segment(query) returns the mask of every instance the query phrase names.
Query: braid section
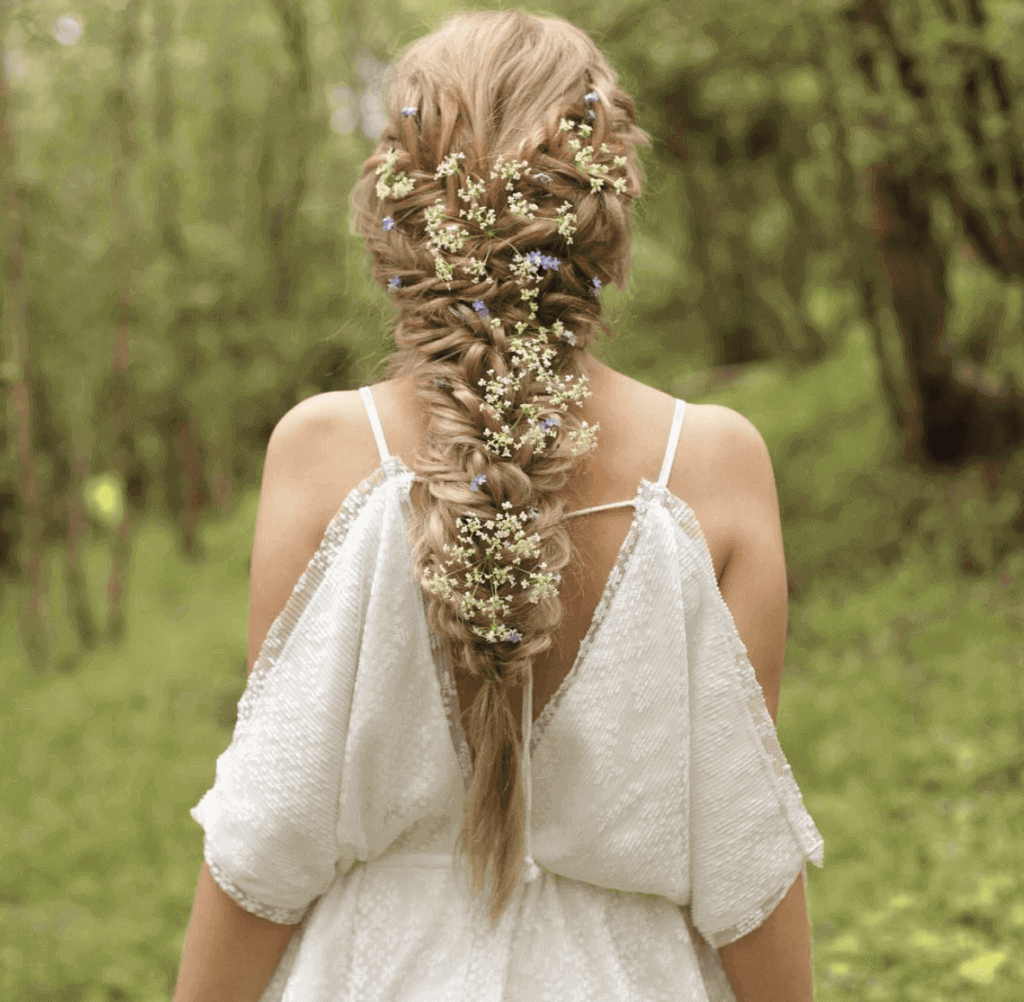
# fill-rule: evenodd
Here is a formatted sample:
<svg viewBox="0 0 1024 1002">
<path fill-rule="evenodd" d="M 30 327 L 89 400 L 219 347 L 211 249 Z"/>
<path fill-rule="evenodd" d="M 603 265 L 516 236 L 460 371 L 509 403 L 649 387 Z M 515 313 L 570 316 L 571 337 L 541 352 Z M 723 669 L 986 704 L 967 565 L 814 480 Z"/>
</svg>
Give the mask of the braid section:
<svg viewBox="0 0 1024 1002">
<path fill-rule="evenodd" d="M 490 918 L 496 924 L 521 879 L 525 801 L 519 731 L 509 703 L 511 689 L 526 685 L 533 661 L 550 648 L 564 615 L 558 587 L 575 554 L 565 522 L 566 496 L 597 433 L 572 412 L 590 392 L 583 357 L 600 333 L 612 334 L 601 317 L 600 290 L 605 281 L 624 286 L 630 269 L 630 208 L 643 183 L 636 148 L 650 141 L 605 57 L 584 32 L 564 21 L 510 11 L 459 13 L 405 51 L 392 70 L 388 123 L 352 194 L 352 225 L 369 250 L 374 279 L 392 293 L 399 314 L 385 378 L 411 377 L 429 424 L 415 467 L 426 493 L 410 527 L 416 577 L 425 588 L 428 621 L 474 696 L 463 723 L 474 767 L 462 828 L 476 896 L 484 892 L 491 867 Z"/>
</svg>

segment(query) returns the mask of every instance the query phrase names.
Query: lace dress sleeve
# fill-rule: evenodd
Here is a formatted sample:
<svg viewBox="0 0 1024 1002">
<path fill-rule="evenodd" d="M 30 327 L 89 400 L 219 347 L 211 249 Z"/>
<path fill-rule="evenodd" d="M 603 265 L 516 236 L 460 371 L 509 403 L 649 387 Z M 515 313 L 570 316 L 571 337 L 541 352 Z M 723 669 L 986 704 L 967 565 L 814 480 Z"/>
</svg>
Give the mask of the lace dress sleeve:
<svg viewBox="0 0 1024 1002">
<path fill-rule="evenodd" d="M 694 925 L 709 944 L 717 949 L 751 932 L 770 915 L 810 860 L 820 867 L 823 863 L 823 840 L 803 803 L 800 791 L 781 748 L 759 684 L 731 614 L 715 582 L 709 557 L 706 566 L 689 580 L 686 604 L 694 612 L 687 636 L 691 727 L 690 772 L 690 820 L 691 914 Z"/>
<path fill-rule="evenodd" d="M 365 601 L 361 563 L 365 555 L 346 551 L 345 561 L 335 561 L 347 522 L 341 512 L 266 638 L 238 706 L 237 721 L 230 745 L 217 760 L 215 782 L 190 814 L 204 829 L 204 857 L 217 884 L 245 910 L 276 923 L 300 923 L 311 903 L 329 887 L 338 871 L 346 872 L 355 860 L 352 848 L 339 846 L 337 835 L 341 780 L 359 648 L 361 608 Z"/>
</svg>

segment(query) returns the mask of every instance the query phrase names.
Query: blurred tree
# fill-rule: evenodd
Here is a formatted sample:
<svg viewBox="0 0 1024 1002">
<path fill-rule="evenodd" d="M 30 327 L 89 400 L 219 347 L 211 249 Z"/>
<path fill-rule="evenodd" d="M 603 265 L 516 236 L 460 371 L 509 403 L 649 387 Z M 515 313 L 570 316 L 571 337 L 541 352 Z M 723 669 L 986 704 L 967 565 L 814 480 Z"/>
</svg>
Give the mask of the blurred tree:
<svg viewBox="0 0 1024 1002">
<path fill-rule="evenodd" d="M 8 401 L 9 419 L 13 427 L 18 460 L 18 482 L 25 522 L 25 564 L 28 582 L 27 602 L 21 613 L 22 640 L 30 661 L 38 670 L 48 662 L 48 647 L 46 629 L 43 547 L 43 519 L 32 437 L 31 380 L 28 327 L 26 313 L 27 293 L 23 261 L 24 213 L 17 175 L 17 155 L 4 43 L 8 17 L 8 3 L 0 3 L 0 203 L 3 207 L 3 225 L 2 318 L 4 341 L 8 354 L 4 380 L 12 385 Z"/>
<path fill-rule="evenodd" d="M 859 26 L 855 64 L 873 92 L 886 100 L 875 122 L 883 131 L 911 126 L 909 141 L 893 140 L 889 159 L 871 164 L 867 174 L 882 265 L 902 339 L 902 376 L 893 372 L 893 352 L 882 349 L 883 382 L 893 414 L 904 433 L 908 460 L 958 468 L 978 459 L 1002 461 L 1024 444 L 1024 400 L 1014 373 L 1004 370 L 993 382 L 979 378 L 978 368 L 959 364 L 946 335 L 949 295 L 947 286 L 948 252 L 934 234 L 934 195 L 946 198 L 980 260 L 1002 277 L 1024 277 L 1024 136 L 1015 109 L 1019 103 L 1002 55 L 989 32 L 984 0 L 944 0 L 924 9 L 906 0 L 865 0 L 844 13 L 851 25 Z M 909 395 L 896 389 L 901 377 L 911 391 Z"/>
<path fill-rule="evenodd" d="M 307 187 L 307 169 L 314 137 L 311 132 L 310 111 L 312 72 L 308 48 L 308 26 L 302 0 L 270 0 L 280 22 L 283 47 L 290 63 L 288 72 L 278 79 L 266 115 L 259 169 L 260 186 L 264 196 L 261 215 L 270 256 L 272 273 L 269 288 L 274 308 L 279 315 L 289 314 L 294 303 L 296 276 L 301 264 L 298 225 L 299 212 Z"/>
<path fill-rule="evenodd" d="M 142 0 L 127 0 L 121 12 L 116 49 L 118 79 L 109 96 L 109 109 L 115 125 L 115 144 L 114 165 L 111 182 L 111 205 L 118 248 L 119 267 L 113 362 L 113 388 L 112 407 L 115 423 L 116 470 L 122 483 L 127 484 L 131 451 L 129 399 L 129 327 L 131 323 L 134 230 L 135 225 L 129 203 L 129 181 L 137 153 L 136 116 L 132 92 L 133 75 L 141 50 L 139 21 Z M 107 632 L 111 639 L 121 639 L 126 629 L 125 596 L 131 551 L 129 506 L 125 504 L 112 549 L 112 559 L 108 582 L 108 611 Z"/>
<path fill-rule="evenodd" d="M 174 379 L 170 387 L 171 395 L 165 406 L 164 432 L 169 438 L 167 486 L 172 509 L 179 518 L 179 541 L 182 552 L 189 559 L 200 559 L 204 553 L 199 534 L 200 513 L 205 499 L 203 448 L 198 438 L 189 387 L 201 366 L 194 344 L 196 334 L 191 310 L 182 308 L 183 289 L 191 261 L 180 223 L 181 186 L 174 148 L 176 110 L 170 53 L 175 35 L 176 12 L 172 0 L 154 0 L 154 87 L 153 110 L 157 201 L 155 210 L 158 254 L 164 264 L 166 307 L 173 315 L 169 326 L 162 332 L 174 354 Z"/>
<path fill-rule="evenodd" d="M 98 632 L 82 563 L 82 547 L 88 537 L 88 522 L 83 495 L 83 491 L 91 471 L 91 436 L 88 405 L 89 395 L 87 385 L 84 380 L 78 383 L 76 398 L 70 405 L 72 409 L 70 428 L 69 484 L 64 493 L 66 525 L 65 575 L 69 616 L 82 646 L 87 649 L 94 648 L 98 639 Z"/>
</svg>

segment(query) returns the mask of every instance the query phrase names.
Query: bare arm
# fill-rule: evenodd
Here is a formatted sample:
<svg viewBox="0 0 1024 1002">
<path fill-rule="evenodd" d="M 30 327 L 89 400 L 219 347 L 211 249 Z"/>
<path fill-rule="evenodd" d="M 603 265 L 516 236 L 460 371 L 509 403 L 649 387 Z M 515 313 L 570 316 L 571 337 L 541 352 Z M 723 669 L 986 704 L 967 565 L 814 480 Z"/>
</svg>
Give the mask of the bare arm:
<svg viewBox="0 0 1024 1002">
<path fill-rule="evenodd" d="M 204 862 L 201 870 L 187 934 L 173 1002 L 258 1002 L 296 927 L 276 924 L 246 912 L 218 886 Z"/>
<path fill-rule="evenodd" d="M 777 494 L 770 456 L 761 435 L 748 420 L 735 412 L 721 407 L 722 429 L 720 455 L 724 457 L 722 480 L 737 516 L 730 521 L 736 527 L 720 588 L 746 648 L 773 722 L 777 719 L 788 619 L 788 587 Z M 813 1002 L 811 932 L 802 874 L 762 925 L 718 951 L 738 1002 Z"/>
<path fill-rule="evenodd" d="M 328 463 L 336 469 L 339 452 L 337 407 L 328 410 L 323 399 L 312 398 L 289 411 L 277 425 L 268 445 L 251 560 L 247 671 L 251 672 L 265 637 L 316 550 L 333 513 L 329 504 L 337 494 L 324 471 Z M 295 925 L 276 924 L 245 911 L 218 886 L 204 862 L 201 871 L 186 937 L 173 1002 L 258 1002 L 295 929 Z"/>
<path fill-rule="evenodd" d="M 780 903 L 760 927 L 718 950 L 725 971 L 738 1002 L 813 1002 L 813 981 L 810 927 L 802 873 Z"/>
</svg>

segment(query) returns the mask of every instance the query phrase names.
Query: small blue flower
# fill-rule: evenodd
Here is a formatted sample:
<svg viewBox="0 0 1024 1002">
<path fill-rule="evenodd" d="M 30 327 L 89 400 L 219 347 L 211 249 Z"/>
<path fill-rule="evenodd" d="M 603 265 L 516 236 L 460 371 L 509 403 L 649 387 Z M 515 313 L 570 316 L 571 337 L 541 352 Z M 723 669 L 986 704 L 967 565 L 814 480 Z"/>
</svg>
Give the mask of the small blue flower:
<svg viewBox="0 0 1024 1002">
<path fill-rule="evenodd" d="M 602 286 L 600 279 L 596 276 L 593 276 L 592 282 L 594 290 L 594 294 L 597 295 L 600 293 Z"/>
<path fill-rule="evenodd" d="M 395 225 L 393 218 L 389 216 L 385 216 L 382 222 L 382 230 L 389 231 L 393 229 Z"/>
<path fill-rule="evenodd" d="M 545 419 L 541 422 L 541 425 L 544 430 L 547 430 L 554 426 L 559 426 L 561 423 L 557 417 L 552 416 Z"/>
<path fill-rule="evenodd" d="M 507 641 L 514 643 L 517 643 L 521 641 L 523 636 L 522 633 L 512 629 L 507 637 Z"/>
<path fill-rule="evenodd" d="M 389 280 L 388 287 L 392 290 L 397 289 L 401 287 L 401 281 L 399 276 L 395 275 Z"/>
<path fill-rule="evenodd" d="M 473 308 L 482 318 L 487 319 L 490 315 L 488 309 L 482 300 L 477 300 L 472 303 Z"/>
<path fill-rule="evenodd" d="M 594 91 L 589 92 L 584 96 L 584 100 L 590 103 L 600 100 L 600 95 L 596 90 L 592 90 Z"/>
<path fill-rule="evenodd" d="M 588 109 L 586 113 L 588 119 L 592 120 L 596 120 L 596 113 L 592 109 Z"/>
<path fill-rule="evenodd" d="M 485 474 L 480 474 L 474 478 L 471 482 L 471 490 L 477 491 L 481 483 L 486 482 L 487 479 Z"/>
<path fill-rule="evenodd" d="M 538 251 L 532 251 L 527 256 L 528 260 L 548 270 L 558 270 L 560 262 L 556 257 L 543 255 Z"/>
<path fill-rule="evenodd" d="M 404 118 L 405 117 L 416 115 L 418 111 L 418 107 L 404 107 L 400 110 Z"/>
</svg>

